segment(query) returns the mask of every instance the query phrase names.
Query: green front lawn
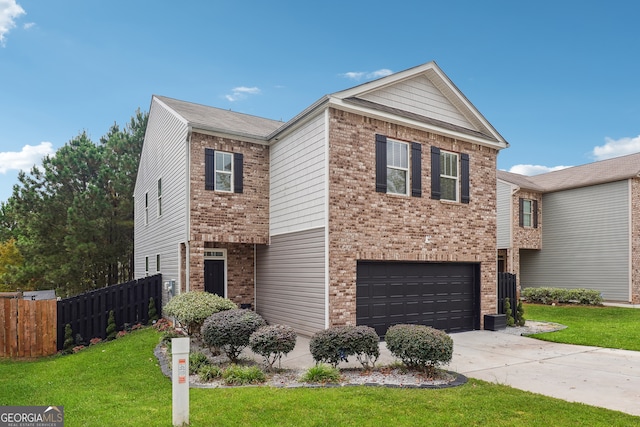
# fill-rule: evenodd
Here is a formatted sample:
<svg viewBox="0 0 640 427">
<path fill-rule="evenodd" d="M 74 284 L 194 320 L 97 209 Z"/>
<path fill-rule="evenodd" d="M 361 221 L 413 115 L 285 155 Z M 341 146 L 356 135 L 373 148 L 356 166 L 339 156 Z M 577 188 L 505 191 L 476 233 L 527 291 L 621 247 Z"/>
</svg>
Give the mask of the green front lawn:
<svg viewBox="0 0 640 427">
<path fill-rule="evenodd" d="M 486 425 L 499 426 L 598 425 L 609 426 L 638 424 L 639 418 L 617 412 L 551 398 L 477 380 L 471 380 L 466 385 L 450 389 L 434 390 L 363 387 L 280 389 L 265 387 L 247 387 L 216 389 L 190 389 L 191 426 L 345 426 Z M 171 426 L 171 381 L 162 375 L 152 352 L 160 336 L 154 329 L 145 329 L 111 342 L 93 346 L 75 355 L 48 358 L 31 362 L 0 361 L 0 406 L 15 405 L 64 405 L 66 426 Z"/>
<path fill-rule="evenodd" d="M 557 306 L 530 304 L 524 304 L 526 319 L 531 320 L 555 322 L 565 325 L 566 329 L 556 332 L 532 335 L 533 337 L 543 340 L 564 343 L 640 351 L 640 309 L 613 307 L 572 306 Z"/>
</svg>

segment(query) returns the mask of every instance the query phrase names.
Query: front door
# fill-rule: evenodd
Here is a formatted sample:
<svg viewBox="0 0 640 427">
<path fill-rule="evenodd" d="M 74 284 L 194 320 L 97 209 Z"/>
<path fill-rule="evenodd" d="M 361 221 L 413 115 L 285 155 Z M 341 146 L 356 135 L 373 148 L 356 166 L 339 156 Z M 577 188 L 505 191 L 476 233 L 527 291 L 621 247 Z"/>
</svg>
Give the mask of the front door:
<svg viewBox="0 0 640 427">
<path fill-rule="evenodd" d="M 216 294 L 222 297 L 225 297 L 224 289 L 225 279 L 225 260 L 205 260 L 204 273 L 204 285 L 205 291 Z"/>
</svg>

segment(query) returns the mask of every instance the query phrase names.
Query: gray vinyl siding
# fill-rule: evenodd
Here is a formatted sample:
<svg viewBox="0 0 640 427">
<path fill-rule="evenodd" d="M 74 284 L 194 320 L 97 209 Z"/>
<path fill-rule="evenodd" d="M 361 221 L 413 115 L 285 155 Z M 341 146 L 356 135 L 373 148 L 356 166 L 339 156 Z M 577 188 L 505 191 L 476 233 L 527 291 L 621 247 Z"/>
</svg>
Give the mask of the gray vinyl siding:
<svg viewBox="0 0 640 427">
<path fill-rule="evenodd" d="M 545 194 L 543 196 L 544 224 L 542 230 L 542 251 L 522 251 L 520 258 L 521 286 L 526 287 L 539 287 L 584 288 L 600 290 L 605 300 L 629 301 L 629 249 L 629 189 L 628 180 Z"/>
<path fill-rule="evenodd" d="M 271 146 L 270 153 L 270 234 L 280 234 L 322 226 L 325 224 L 325 129 L 324 114 L 319 114 L 282 139 Z"/>
<path fill-rule="evenodd" d="M 393 86 L 385 88 L 360 96 L 361 98 L 384 105 L 443 121 L 470 129 L 475 129 L 475 126 L 470 123 L 459 111 L 426 76 L 421 76 L 394 84 Z"/>
<path fill-rule="evenodd" d="M 511 236 L 512 226 L 512 185 L 498 180 L 497 185 L 497 248 L 500 249 L 510 248 L 512 240 Z"/>
<path fill-rule="evenodd" d="M 272 236 L 270 246 L 258 246 L 256 265 L 256 311 L 271 324 L 285 324 L 294 328 L 298 334 L 309 336 L 316 332 L 325 328 L 325 228 L 319 228 L 284 235 Z"/>
<path fill-rule="evenodd" d="M 187 124 L 157 102 L 153 101 L 141 157 L 135 189 L 135 229 L 134 234 L 135 277 L 140 278 L 145 276 L 145 257 L 149 257 L 149 274 L 156 274 L 156 255 L 160 253 L 162 280 L 179 280 L 179 243 L 187 241 Z M 157 216 L 157 179 L 162 177 L 162 216 Z M 145 191 L 149 196 L 149 221 L 146 226 L 144 222 L 145 198 Z"/>
</svg>

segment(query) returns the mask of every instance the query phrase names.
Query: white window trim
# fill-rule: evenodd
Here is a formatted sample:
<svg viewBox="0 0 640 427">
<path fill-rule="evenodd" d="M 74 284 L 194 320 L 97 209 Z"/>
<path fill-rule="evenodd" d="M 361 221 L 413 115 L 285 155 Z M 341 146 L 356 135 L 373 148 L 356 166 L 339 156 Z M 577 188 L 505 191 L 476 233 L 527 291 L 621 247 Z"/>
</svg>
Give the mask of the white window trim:
<svg viewBox="0 0 640 427">
<path fill-rule="evenodd" d="M 410 187 L 410 172 L 411 158 L 410 160 L 411 151 L 410 147 L 408 143 L 391 139 L 387 139 L 387 144 L 393 144 L 391 143 L 400 144 L 405 147 L 407 154 L 407 168 L 391 165 L 387 156 L 386 169 L 392 169 L 406 172 L 405 173 L 405 192 L 401 193 L 394 192 L 389 190 L 389 186 L 387 184 L 387 193 L 390 194 L 401 195 L 408 196 Z"/>
<path fill-rule="evenodd" d="M 147 255 L 145 258 L 145 276 L 149 276 L 149 258 Z"/>
<path fill-rule="evenodd" d="M 214 161 L 213 159 L 214 165 L 213 164 L 214 172 L 214 190 L 221 192 L 234 193 L 234 156 L 232 152 L 218 151 L 216 150 L 214 153 Z M 231 172 L 225 171 L 219 171 L 217 168 L 217 163 L 216 159 L 218 154 L 229 155 L 231 159 Z M 219 173 L 224 174 L 228 174 L 230 177 L 230 190 L 223 189 L 219 189 L 217 185 L 217 174 Z"/>
<path fill-rule="evenodd" d="M 145 192 L 145 205 L 144 224 L 145 226 L 149 224 L 149 214 L 148 209 L 149 205 L 148 200 L 148 192 Z"/>
<path fill-rule="evenodd" d="M 441 157 L 445 155 L 451 155 L 455 156 L 456 160 L 456 167 L 457 175 L 446 175 L 444 169 L 445 168 L 441 168 L 440 178 L 441 192 L 441 200 L 453 202 L 460 202 L 460 156 L 458 153 L 447 151 L 441 150 L 440 155 Z M 454 185 L 455 193 L 455 199 L 450 199 L 444 198 L 444 193 L 442 190 L 442 186 L 443 178 L 448 179 L 453 179 L 455 183 Z"/>
<path fill-rule="evenodd" d="M 533 200 L 529 199 L 523 199 L 523 208 L 522 212 L 523 218 L 523 227 L 528 228 L 533 228 Z M 525 210 L 528 204 L 529 210 L 530 211 Z M 527 217 L 528 219 L 528 225 L 527 222 Z"/>
</svg>

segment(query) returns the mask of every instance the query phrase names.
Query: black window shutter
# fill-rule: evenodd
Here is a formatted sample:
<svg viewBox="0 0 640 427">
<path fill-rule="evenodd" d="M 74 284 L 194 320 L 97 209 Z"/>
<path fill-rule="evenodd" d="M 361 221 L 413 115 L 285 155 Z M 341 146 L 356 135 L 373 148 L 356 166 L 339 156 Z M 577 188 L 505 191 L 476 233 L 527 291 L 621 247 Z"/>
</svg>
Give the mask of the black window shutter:
<svg viewBox="0 0 640 427">
<path fill-rule="evenodd" d="M 214 190 L 215 186 L 215 152 L 213 149 L 205 148 L 205 190 Z"/>
<path fill-rule="evenodd" d="M 524 200 L 523 198 L 519 198 L 519 225 L 520 227 L 524 227 Z"/>
<path fill-rule="evenodd" d="M 431 145 L 431 198 L 436 200 L 440 200 L 441 195 L 440 182 L 440 148 Z"/>
<path fill-rule="evenodd" d="M 412 197 L 422 197 L 421 182 L 421 158 L 422 144 L 414 142 L 410 145 L 412 146 L 411 161 L 411 181 Z"/>
<path fill-rule="evenodd" d="M 382 135 L 376 134 L 376 192 L 387 192 L 387 140 L 386 136 Z"/>
<path fill-rule="evenodd" d="M 243 153 L 233 153 L 234 161 L 233 172 L 234 176 L 233 178 L 234 180 L 234 193 L 243 193 Z"/>
<path fill-rule="evenodd" d="M 469 203 L 470 199 L 469 160 L 469 155 L 462 152 L 461 157 L 461 202 L 467 204 Z"/>
<path fill-rule="evenodd" d="M 532 206 L 533 212 L 533 226 L 534 228 L 538 228 L 538 202 L 537 200 L 533 200 Z"/>
</svg>

